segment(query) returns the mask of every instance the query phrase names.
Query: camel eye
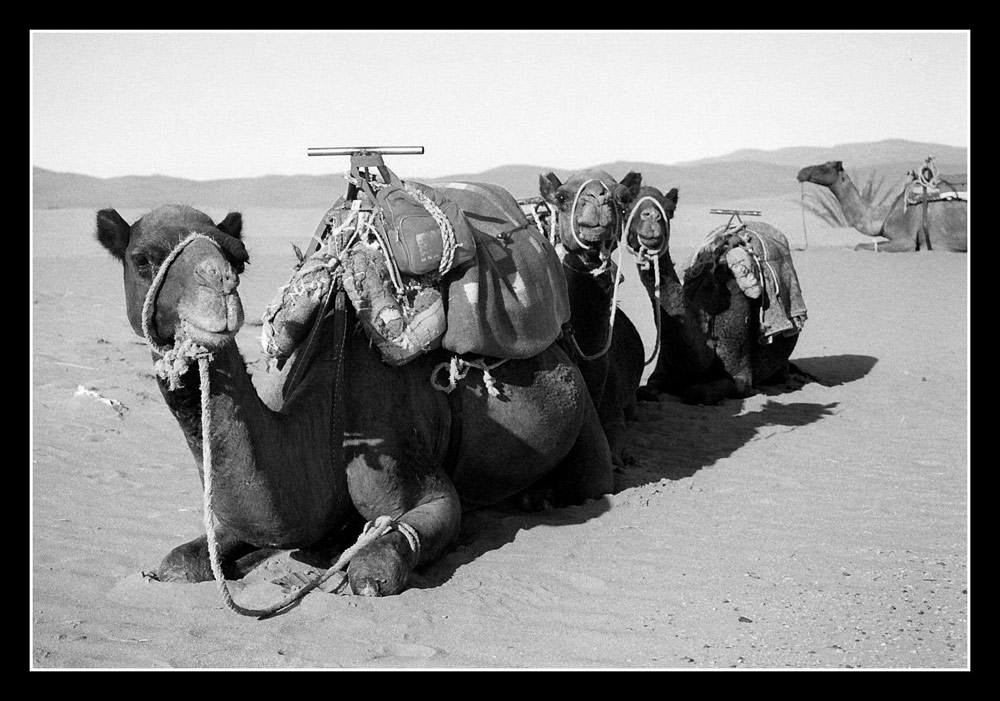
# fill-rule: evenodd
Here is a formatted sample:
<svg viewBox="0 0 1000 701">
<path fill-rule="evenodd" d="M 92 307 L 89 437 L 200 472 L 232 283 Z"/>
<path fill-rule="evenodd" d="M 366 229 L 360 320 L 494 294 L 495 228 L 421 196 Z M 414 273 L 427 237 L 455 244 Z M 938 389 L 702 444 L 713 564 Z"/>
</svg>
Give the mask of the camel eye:
<svg viewBox="0 0 1000 701">
<path fill-rule="evenodd" d="M 137 271 L 145 275 L 150 273 L 152 265 L 150 259 L 144 253 L 136 253 L 132 255 L 132 262 Z"/>
</svg>

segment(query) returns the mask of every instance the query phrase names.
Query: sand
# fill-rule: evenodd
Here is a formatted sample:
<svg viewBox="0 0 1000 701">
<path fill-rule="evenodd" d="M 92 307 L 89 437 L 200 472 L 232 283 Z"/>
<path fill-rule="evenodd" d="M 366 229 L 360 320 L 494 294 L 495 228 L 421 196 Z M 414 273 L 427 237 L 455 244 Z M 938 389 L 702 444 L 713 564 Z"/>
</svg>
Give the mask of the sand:
<svg viewBox="0 0 1000 701">
<path fill-rule="evenodd" d="M 819 381 L 707 407 L 688 406 L 669 396 L 641 405 L 639 419 L 629 424 L 629 451 L 634 459 L 617 494 L 576 507 L 529 515 L 483 510 L 465 515 L 460 541 L 447 557 L 417 573 L 405 593 L 381 600 L 313 590 L 296 606 L 266 621 L 243 617 L 226 608 L 215 583 L 167 584 L 145 578 L 169 549 L 202 533 L 201 492 L 192 458 L 154 383 L 150 353 L 125 319 L 120 266 L 92 240 L 94 210 L 36 210 L 33 217 L 31 428 L 31 669 L 84 669 L 870 669 L 969 669 L 969 394 L 968 255 L 947 253 L 873 254 L 851 250 L 860 234 L 810 223 L 807 249 L 792 252 L 810 317 L 791 360 Z M 243 212 L 252 262 L 241 284 L 248 320 L 256 321 L 292 266 L 291 243 L 305 244 L 322 211 L 249 209 Z M 282 577 L 316 571 L 281 552 L 242 581 L 230 582 L 234 598 L 246 605 L 265 605 L 283 597 Z M 630 272 L 622 302 L 651 349 L 655 333 L 647 301 Z M 708 229 L 678 215 L 673 254 L 680 265 Z M 774 220 L 799 250 L 803 245 L 801 214 L 791 205 Z M 247 359 L 258 369 L 260 326 L 248 324 L 238 337 Z M 142 212 L 121 211 L 130 222 Z"/>
</svg>

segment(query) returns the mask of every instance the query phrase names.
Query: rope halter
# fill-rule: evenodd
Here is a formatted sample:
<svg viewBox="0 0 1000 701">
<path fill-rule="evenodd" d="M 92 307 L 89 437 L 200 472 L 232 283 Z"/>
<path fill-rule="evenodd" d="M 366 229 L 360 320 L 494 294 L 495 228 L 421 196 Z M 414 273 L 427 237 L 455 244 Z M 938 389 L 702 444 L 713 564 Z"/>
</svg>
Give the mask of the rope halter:
<svg viewBox="0 0 1000 701">
<path fill-rule="evenodd" d="M 362 548 L 392 530 L 397 530 L 404 536 L 414 557 L 414 564 L 419 562 L 421 547 L 419 535 L 412 526 L 385 515 L 367 523 L 354 545 L 344 550 L 336 562 L 324 572 L 277 602 L 262 608 L 249 608 L 235 602 L 226 582 L 222 567 L 220 548 L 216 532 L 216 519 L 212 505 L 214 493 L 213 477 L 214 473 L 211 432 L 210 387 L 209 364 L 212 354 L 188 338 L 178 340 L 180 333 L 176 334 L 174 348 L 159 345 L 153 338 L 150 328 L 156 297 L 170 266 L 184 249 L 197 239 L 207 239 L 222 252 L 222 247 L 208 235 L 193 232 L 178 244 L 168 255 L 158 269 L 144 300 L 142 318 L 142 331 L 147 344 L 157 353 L 164 357 L 155 364 L 159 375 L 162 369 L 171 389 L 179 387 L 179 377 L 195 359 L 199 366 L 202 437 L 203 519 L 206 534 L 210 568 L 226 607 L 240 615 L 262 619 L 284 610 L 313 589 L 323 584 L 333 575 L 344 568 Z M 345 250 L 358 232 L 354 231 Z"/>
<path fill-rule="evenodd" d="M 154 363 L 154 368 L 158 376 L 166 381 L 169 389 L 174 390 L 181 386 L 181 377 L 194 361 L 203 359 L 210 360 L 213 355 L 206 348 L 188 338 L 183 323 L 175 332 L 174 346 L 159 345 L 152 335 L 151 329 L 155 306 L 155 302 L 170 267 L 188 245 L 199 239 L 207 240 L 221 252 L 221 246 L 210 236 L 196 232 L 192 232 L 175 246 L 160 265 L 145 297 L 142 309 L 141 324 L 144 340 L 153 351 L 162 357 Z"/>
<path fill-rule="evenodd" d="M 626 233 L 630 231 L 632 222 L 641 204 L 647 201 L 652 202 L 660 214 L 666 227 L 670 219 L 661 203 L 654 197 L 650 195 L 646 195 L 634 202 L 624 228 Z M 642 260 L 663 255 L 668 247 L 668 243 L 665 235 L 659 246 L 655 249 L 648 248 L 639 241 L 637 237 L 638 250 L 632 249 L 636 254 Z"/>
</svg>

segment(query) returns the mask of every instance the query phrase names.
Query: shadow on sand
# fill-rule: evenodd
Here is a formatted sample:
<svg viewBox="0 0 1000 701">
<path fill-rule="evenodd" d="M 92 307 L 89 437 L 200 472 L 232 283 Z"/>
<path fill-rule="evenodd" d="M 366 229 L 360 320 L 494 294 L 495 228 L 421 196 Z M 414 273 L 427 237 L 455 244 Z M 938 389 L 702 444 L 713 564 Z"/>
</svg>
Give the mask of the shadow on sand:
<svg viewBox="0 0 1000 701">
<path fill-rule="evenodd" d="M 629 424 L 631 464 L 616 475 L 615 493 L 663 480 L 677 480 L 689 477 L 701 469 L 732 455 L 741 447 L 761 434 L 778 433 L 813 423 L 836 412 L 839 403 L 781 402 L 768 399 L 758 411 L 744 411 L 744 400 L 727 400 L 716 406 L 684 405 L 677 398 L 663 395 L 659 402 L 640 402 L 639 419 Z M 458 540 L 445 556 L 412 575 L 409 587 L 421 589 L 438 587 L 447 582 L 459 568 L 513 541 L 519 532 L 542 526 L 575 525 L 598 517 L 612 508 L 611 498 L 602 498 L 581 505 L 528 513 L 514 507 L 466 508 Z M 794 363 L 803 374 L 787 382 L 760 388 L 760 393 L 772 397 L 792 394 L 811 381 L 826 387 L 840 386 L 864 377 L 878 361 L 874 357 L 856 355 L 798 358 Z M 349 543 L 351 534 L 346 532 L 326 547 L 292 553 L 291 558 L 320 567 L 329 566 Z"/>
</svg>

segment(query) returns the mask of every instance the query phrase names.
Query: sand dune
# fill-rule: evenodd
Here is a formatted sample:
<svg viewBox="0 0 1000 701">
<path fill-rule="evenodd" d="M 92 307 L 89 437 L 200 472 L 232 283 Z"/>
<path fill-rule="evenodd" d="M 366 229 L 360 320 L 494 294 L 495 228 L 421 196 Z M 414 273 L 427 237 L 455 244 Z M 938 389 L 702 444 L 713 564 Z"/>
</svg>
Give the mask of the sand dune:
<svg viewBox="0 0 1000 701">
<path fill-rule="evenodd" d="M 93 210 L 36 210 L 34 216 L 32 303 L 32 592 L 31 667 L 38 669 L 253 668 L 439 668 L 625 669 L 758 668 L 967 668 L 969 664 L 968 255 L 944 253 L 874 254 L 851 251 L 860 234 L 809 223 L 808 247 L 793 254 L 810 317 L 792 360 L 820 380 L 796 390 L 774 390 L 714 407 L 689 407 L 670 397 L 641 405 L 639 419 L 628 426 L 633 460 L 619 492 L 600 501 L 536 515 L 483 510 L 467 514 L 455 551 L 415 576 L 411 588 L 399 596 L 376 600 L 314 591 L 284 614 L 259 622 L 226 609 L 214 584 L 163 584 L 143 577 L 169 549 L 202 532 L 201 490 L 191 456 L 155 387 L 149 352 L 125 320 L 120 267 L 92 240 Z M 309 210 L 245 210 L 243 219 L 252 261 L 241 285 L 248 319 L 258 318 L 293 263 L 291 243 L 304 244 L 322 213 Z M 238 601 L 264 605 L 283 597 L 282 577 L 312 568 L 283 552 L 231 587 Z M 675 225 L 675 260 L 680 264 L 717 219 L 682 209 Z M 631 275 L 622 301 L 650 348 L 655 334 L 648 303 Z M 801 213 L 794 203 L 773 203 L 769 220 L 785 230 L 793 246 L 803 248 Z M 259 358 L 259 326 L 247 326 L 238 339 L 249 361 Z M 122 211 L 129 221 L 142 212 Z"/>
</svg>

